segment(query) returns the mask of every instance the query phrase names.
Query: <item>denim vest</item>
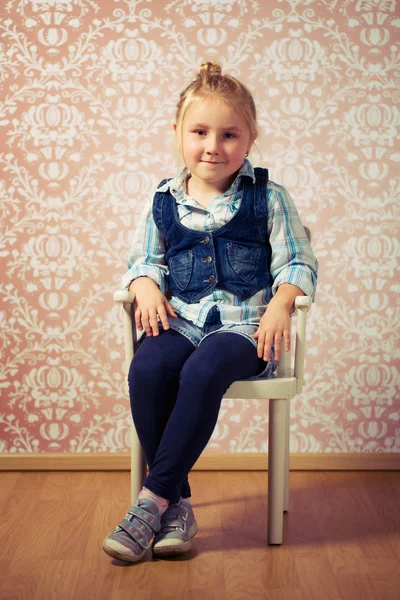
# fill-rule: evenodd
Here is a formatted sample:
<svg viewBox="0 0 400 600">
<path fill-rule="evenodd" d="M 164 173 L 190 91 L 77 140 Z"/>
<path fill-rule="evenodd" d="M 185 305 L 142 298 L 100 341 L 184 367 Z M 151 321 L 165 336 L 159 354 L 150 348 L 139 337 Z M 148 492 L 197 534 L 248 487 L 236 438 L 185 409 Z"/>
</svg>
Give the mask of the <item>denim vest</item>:
<svg viewBox="0 0 400 600">
<path fill-rule="evenodd" d="M 268 169 L 254 168 L 256 184 L 248 177 L 242 177 L 240 184 L 243 190 L 242 200 L 239 210 L 226 224 L 211 232 L 190 229 L 180 224 L 176 202 L 169 190 L 164 193 L 156 192 L 153 201 L 153 216 L 156 226 L 166 239 L 166 249 L 165 256 L 170 272 L 170 287 L 172 294 L 188 304 L 196 303 L 211 293 L 214 288 L 225 290 L 235 295 L 242 301 L 248 299 L 260 290 L 272 286 L 273 281 L 270 272 L 271 250 L 267 233 L 267 209 L 266 188 L 268 180 Z M 160 186 L 169 181 L 163 180 Z"/>
</svg>

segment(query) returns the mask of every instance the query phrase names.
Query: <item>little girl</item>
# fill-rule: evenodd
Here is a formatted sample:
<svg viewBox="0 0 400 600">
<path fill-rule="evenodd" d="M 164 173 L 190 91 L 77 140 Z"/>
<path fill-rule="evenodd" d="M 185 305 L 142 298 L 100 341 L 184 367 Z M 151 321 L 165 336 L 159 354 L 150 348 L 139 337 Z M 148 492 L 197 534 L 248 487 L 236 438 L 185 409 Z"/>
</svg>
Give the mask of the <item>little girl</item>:
<svg viewBox="0 0 400 600">
<path fill-rule="evenodd" d="M 190 500 L 188 474 L 210 439 L 216 424 L 223 395 L 235 380 L 272 375 L 280 358 L 281 338 L 289 351 L 289 322 L 296 295 L 309 295 L 315 298 L 318 263 L 309 243 L 296 208 L 286 189 L 268 179 L 268 170 L 253 167 L 247 157 L 257 136 L 256 108 L 249 90 L 235 78 L 222 74 L 219 65 L 208 63 L 202 64 L 196 79 L 180 94 L 174 127 L 178 151 L 185 165 L 176 178 L 162 181 L 145 207 L 136 233 L 127 271 L 120 285 L 135 295 L 135 319 L 137 328 L 145 331 L 130 367 L 128 378 L 132 415 L 149 470 L 138 498 L 118 525 L 104 540 L 103 549 L 111 556 L 129 562 L 140 561 L 151 544 L 154 555 L 178 554 L 191 549 L 191 539 L 198 531 Z"/>
</svg>

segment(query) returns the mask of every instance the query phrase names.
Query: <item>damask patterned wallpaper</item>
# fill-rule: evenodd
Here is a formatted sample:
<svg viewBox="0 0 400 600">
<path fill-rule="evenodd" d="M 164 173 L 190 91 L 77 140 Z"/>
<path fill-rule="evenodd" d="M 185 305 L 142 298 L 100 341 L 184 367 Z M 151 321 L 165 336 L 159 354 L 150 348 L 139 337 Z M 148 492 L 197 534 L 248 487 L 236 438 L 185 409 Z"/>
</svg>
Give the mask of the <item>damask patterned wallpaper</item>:
<svg viewBox="0 0 400 600">
<path fill-rule="evenodd" d="M 320 264 L 319 289 L 310 315 L 306 386 L 291 406 L 291 450 L 307 452 L 400 452 L 400 417 L 398 355 L 399 308 L 398 293 L 400 150 L 398 145 L 399 107 L 399 7 L 394 0 L 170 0 L 3 0 L 0 10 L 0 188 L 1 192 L 0 261 L 0 452 L 128 452 L 130 413 L 124 390 L 121 309 L 111 300 L 127 261 L 130 244 L 144 201 L 162 178 L 175 175 L 172 124 L 179 91 L 192 79 L 201 62 L 220 58 L 223 70 L 238 77 L 252 89 L 257 105 L 262 135 L 251 158 L 254 165 L 269 167 L 271 178 L 288 188 L 306 225 L 313 230 L 313 247 Z M 267 414 L 265 402 L 224 399 L 219 420 L 206 451 L 252 452 L 267 451 Z"/>
</svg>

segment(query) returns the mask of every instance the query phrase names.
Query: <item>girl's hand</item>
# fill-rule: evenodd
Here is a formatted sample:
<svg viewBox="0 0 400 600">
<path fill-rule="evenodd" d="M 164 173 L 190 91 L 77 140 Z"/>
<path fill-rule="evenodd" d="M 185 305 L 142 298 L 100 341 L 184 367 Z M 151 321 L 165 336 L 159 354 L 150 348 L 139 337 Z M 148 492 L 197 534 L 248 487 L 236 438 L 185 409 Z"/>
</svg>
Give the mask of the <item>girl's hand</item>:
<svg viewBox="0 0 400 600">
<path fill-rule="evenodd" d="M 129 288 L 135 295 L 135 322 L 139 332 L 144 328 L 148 336 L 159 336 L 159 328 L 158 317 L 165 331 L 170 328 L 167 314 L 174 318 L 178 318 L 176 314 L 165 296 L 160 290 L 157 284 L 150 277 L 140 277 L 132 282 Z"/>
<path fill-rule="evenodd" d="M 285 349 L 287 352 L 290 348 L 290 337 L 289 333 L 290 319 L 289 312 L 286 306 L 275 296 L 269 303 L 266 311 L 260 321 L 259 327 L 256 333 L 251 336 L 258 340 L 257 353 L 258 357 L 263 358 L 266 362 L 270 360 L 271 347 L 275 342 L 274 351 L 274 359 L 279 362 L 282 336 L 284 337 Z"/>
</svg>

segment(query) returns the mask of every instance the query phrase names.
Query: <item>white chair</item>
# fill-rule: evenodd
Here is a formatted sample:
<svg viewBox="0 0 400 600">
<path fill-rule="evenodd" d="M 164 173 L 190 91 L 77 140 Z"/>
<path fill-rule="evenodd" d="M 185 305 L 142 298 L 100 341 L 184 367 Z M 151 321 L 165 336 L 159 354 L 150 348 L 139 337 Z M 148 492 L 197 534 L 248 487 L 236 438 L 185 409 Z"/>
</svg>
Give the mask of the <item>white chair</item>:
<svg viewBox="0 0 400 600">
<path fill-rule="evenodd" d="M 272 378 L 266 379 L 251 379 L 234 382 L 227 391 L 223 398 L 262 399 L 269 399 L 268 468 L 268 544 L 281 544 L 283 535 L 283 512 L 288 511 L 289 501 L 289 445 L 290 399 L 302 391 L 303 381 L 306 334 L 306 319 L 312 303 L 310 296 L 298 296 L 295 300 L 295 310 L 291 316 L 290 324 L 291 348 L 287 353 L 282 342 L 281 347 L 281 355 L 277 369 Z M 137 332 L 133 315 L 134 296 L 129 292 L 117 290 L 114 294 L 114 301 L 123 304 L 126 371 L 128 369 L 133 357 L 137 341 Z M 131 502 L 135 501 L 142 487 L 147 467 L 135 429 L 132 422 L 131 451 Z M 292 321 L 294 317 L 297 319 L 296 328 L 294 359 L 293 365 Z M 310 239 L 310 231 L 305 227 L 308 238 Z"/>
</svg>

